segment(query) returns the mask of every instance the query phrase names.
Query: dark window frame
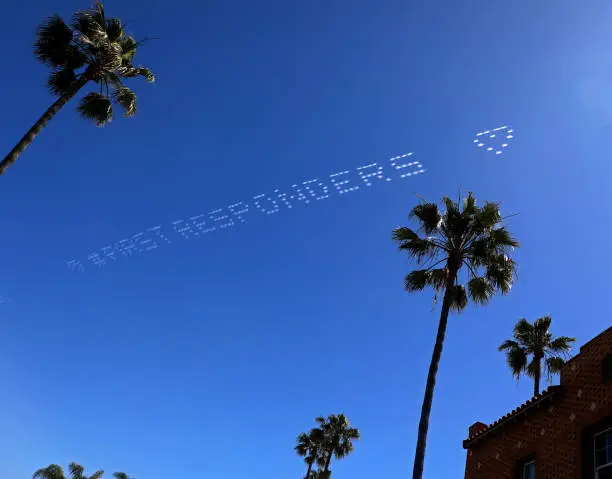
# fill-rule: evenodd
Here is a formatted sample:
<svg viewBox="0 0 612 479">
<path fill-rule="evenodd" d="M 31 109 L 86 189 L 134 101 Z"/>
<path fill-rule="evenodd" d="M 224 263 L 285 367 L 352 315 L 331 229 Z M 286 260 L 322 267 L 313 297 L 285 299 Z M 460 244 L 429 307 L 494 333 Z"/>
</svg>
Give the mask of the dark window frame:
<svg viewBox="0 0 612 479">
<path fill-rule="evenodd" d="M 522 457 L 516 462 L 515 471 L 515 479 L 523 479 L 524 466 L 532 462 L 535 463 L 536 471 L 537 472 L 537 465 L 536 456 L 535 452 L 530 454 Z M 537 475 L 536 473 L 536 479 Z"/>
<path fill-rule="evenodd" d="M 582 455 L 581 459 L 582 463 L 582 479 L 595 479 L 595 456 L 594 439 L 596 435 L 611 428 L 612 428 L 612 416 L 608 416 L 603 419 L 586 427 L 583 431 L 582 436 Z"/>
<path fill-rule="evenodd" d="M 612 354 L 607 354 L 602 361 L 601 365 L 602 373 L 602 384 L 612 384 Z"/>
</svg>

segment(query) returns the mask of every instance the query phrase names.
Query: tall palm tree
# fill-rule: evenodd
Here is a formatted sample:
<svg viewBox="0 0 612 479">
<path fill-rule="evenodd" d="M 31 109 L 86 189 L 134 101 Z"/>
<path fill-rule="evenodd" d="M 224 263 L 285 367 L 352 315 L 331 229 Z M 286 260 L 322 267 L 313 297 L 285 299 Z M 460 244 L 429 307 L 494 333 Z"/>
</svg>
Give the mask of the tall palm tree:
<svg viewBox="0 0 612 479">
<path fill-rule="evenodd" d="M 308 433 L 301 433 L 297 439 L 297 444 L 294 448 L 298 455 L 304 457 L 304 461 L 308 467 L 305 479 L 310 479 L 313 477 L 312 472 L 313 467 L 320 458 L 322 445 L 323 447 L 324 435 L 322 429 L 318 428 L 314 428 Z"/>
<path fill-rule="evenodd" d="M 59 465 L 52 464 L 44 468 L 37 470 L 33 475 L 33 479 L 66 479 L 63 470 Z M 101 479 L 104 474 L 104 470 L 99 470 L 89 476 L 85 475 L 83 466 L 73 462 L 69 466 L 69 470 L 71 479 Z M 124 472 L 118 472 L 113 474 L 116 479 L 130 479 Z"/>
<path fill-rule="evenodd" d="M 516 379 L 523 373 L 534 379 L 534 396 L 540 393 L 540 381 L 542 374 L 542 360 L 545 373 L 550 384 L 553 375 L 560 372 L 571 349 L 571 343 L 575 342 L 575 338 L 565 336 L 553 337 L 549 330 L 552 319 L 550 316 L 544 316 L 535 320 L 533 324 L 529 323 L 526 319 L 521 319 L 516 323 L 513 333 L 514 340 L 507 340 L 498 347 L 499 351 L 505 351 L 508 365 Z M 531 355 L 531 361 L 528 360 Z"/>
<path fill-rule="evenodd" d="M 333 414 L 326 418 L 317 416 L 316 420 L 319 424 L 319 428 L 324 432 L 324 439 L 319 460 L 319 467 L 323 468 L 320 475 L 327 479 L 331 476 L 330 466 L 332 458 L 342 459 L 352 452 L 354 449 L 353 441 L 360 438 L 359 430 L 350 426 L 350 423 L 344 414 L 337 415 Z"/>
<path fill-rule="evenodd" d="M 42 115 L 0 163 L 0 176 L 15 161 L 60 109 L 84 87 L 92 82 L 99 86 L 99 92 L 90 92 L 82 98 L 77 108 L 81 116 L 95 122 L 99 127 L 113 120 L 112 102 L 119 105 L 127 118 L 136 113 L 136 94 L 123 84 L 123 79 L 141 76 L 151 83 L 155 79 L 153 74 L 148 68 L 132 65 L 137 48 L 141 43 L 125 33 L 121 21 L 117 18 L 106 18 L 102 3 L 97 2 L 93 9 L 79 11 L 74 14 L 70 27 L 57 15 L 50 16 L 38 27 L 34 47 L 34 56 L 52 70 L 47 83 L 50 92 L 58 98 Z"/>
<path fill-rule="evenodd" d="M 474 196 L 470 192 L 460 208 L 460 203 L 445 197 L 441 200 L 445 208 L 442 212 L 436 203 L 422 202 L 411 210 L 410 217 L 416 219 L 423 236 L 407 227 L 397 227 L 391 236 L 399 245 L 399 249 L 407 252 L 409 257 L 425 269 L 411 271 L 405 278 L 404 285 L 408 292 L 422 291 L 427 287 L 432 287 L 435 293 L 434 302 L 439 294 L 443 294 L 443 298 L 436 340 L 429 369 L 419 424 L 412 479 L 422 479 L 428 428 L 437 373 L 442 352 L 450 310 L 459 312 L 467 306 L 469 296 L 474 303 L 484 305 L 498 292 L 505 294 L 510 291 L 515 275 L 515 263 L 508 255 L 518 244 L 503 224 L 498 203 L 486 202 L 481 206 L 477 206 Z"/>
</svg>

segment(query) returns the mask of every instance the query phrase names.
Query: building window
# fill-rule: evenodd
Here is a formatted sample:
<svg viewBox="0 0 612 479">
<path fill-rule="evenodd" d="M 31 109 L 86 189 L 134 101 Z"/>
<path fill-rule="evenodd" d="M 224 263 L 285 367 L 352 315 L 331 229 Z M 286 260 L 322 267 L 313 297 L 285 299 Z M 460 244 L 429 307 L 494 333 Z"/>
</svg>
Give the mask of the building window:
<svg viewBox="0 0 612 479">
<path fill-rule="evenodd" d="M 595 479 L 612 479 L 612 428 L 611 428 L 594 435 L 594 461 Z"/>
<path fill-rule="evenodd" d="M 535 452 L 529 455 L 524 457 L 516 463 L 516 467 L 515 478 L 520 479 L 535 479 L 536 475 L 536 457 Z"/>
<path fill-rule="evenodd" d="M 602 364 L 602 381 L 604 384 L 608 384 L 612 383 L 612 354 L 609 354 L 604 357 Z"/>
<path fill-rule="evenodd" d="M 533 460 L 523 464 L 521 473 L 520 478 L 523 479 L 535 479 L 535 469 L 536 463 L 535 465 L 535 460 Z"/>
</svg>

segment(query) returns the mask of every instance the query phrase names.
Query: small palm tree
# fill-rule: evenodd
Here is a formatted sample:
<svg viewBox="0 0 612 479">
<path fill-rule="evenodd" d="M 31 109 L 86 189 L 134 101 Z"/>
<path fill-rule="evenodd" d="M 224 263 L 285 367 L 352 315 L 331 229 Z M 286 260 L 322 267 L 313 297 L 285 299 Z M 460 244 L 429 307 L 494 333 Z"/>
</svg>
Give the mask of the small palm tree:
<svg viewBox="0 0 612 479">
<path fill-rule="evenodd" d="M 324 439 L 319 460 L 319 468 L 321 472 L 320 476 L 327 479 L 331 476 L 330 466 L 332 458 L 342 459 L 351 453 L 354 449 L 353 441 L 360 439 L 360 435 L 359 430 L 350 426 L 350 423 L 344 414 L 337 415 L 333 414 L 326 418 L 317 416 L 316 420 L 319 424 L 319 428 L 324 432 Z"/>
<path fill-rule="evenodd" d="M 413 471 L 413 479 L 422 479 L 428 428 L 437 373 L 445 338 L 449 311 L 462 311 L 467 305 L 469 296 L 474 303 L 484 305 L 498 292 L 505 294 L 510 291 L 515 275 L 515 263 L 508 255 L 518 244 L 504 225 L 498 203 L 486 202 L 479 208 L 473 195 L 469 193 L 461 208 L 459 204 L 444 196 L 442 201 L 446 210 L 440 211 L 436 203 L 423 202 L 412 209 L 410 217 L 416 219 L 424 237 L 406 226 L 394 229 L 392 237 L 399 244 L 399 248 L 424 268 L 410 272 L 405 278 L 404 285 L 408 292 L 423 291 L 427 286 L 434 289 L 436 302 L 438 294 L 443 294 L 443 298 L 436 340 L 430 365 L 420 419 Z M 462 275 L 467 283 L 462 284 Z"/>
<path fill-rule="evenodd" d="M 101 479 L 104 474 L 104 470 L 99 470 L 90 476 L 86 476 L 84 473 L 84 467 L 76 463 L 72 462 L 69 466 L 69 469 L 72 479 Z"/>
<path fill-rule="evenodd" d="M 519 320 L 514 327 L 513 340 L 507 340 L 498 347 L 499 351 L 505 351 L 508 365 L 516 379 L 523 373 L 534 380 L 534 396 L 540 393 L 540 381 L 542 374 L 542 360 L 545 374 L 550 384 L 553 375 L 559 373 L 565 363 L 565 359 L 571 350 L 571 345 L 576 339 L 571 337 L 561 336 L 554 339 L 549 330 L 552 319 L 549 315 L 535 320 L 533 324 L 524 319 Z M 528 360 L 531 355 L 531 361 Z"/>
<path fill-rule="evenodd" d="M 37 470 L 33 475 L 33 479 L 65 479 L 64 473 L 61 467 L 54 464 L 52 464 L 44 468 Z M 98 470 L 90 476 L 85 475 L 83 466 L 73 462 L 69 466 L 69 471 L 71 479 L 101 479 L 104 474 L 104 470 Z M 113 474 L 116 479 L 130 479 L 124 472 L 118 472 Z"/>
<path fill-rule="evenodd" d="M 116 478 L 114 479 L 135 479 L 133 478 L 129 478 L 129 477 L 126 473 L 122 472 L 116 472 L 112 475 Z"/>
<path fill-rule="evenodd" d="M 314 465 L 319 461 L 324 438 L 324 432 L 319 428 L 314 428 L 308 433 L 301 433 L 297 439 L 297 444 L 294 448 L 298 455 L 304 457 L 304 461 L 308 467 L 305 479 L 314 479 L 313 471 L 312 470 Z"/>
<path fill-rule="evenodd" d="M 154 76 L 148 68 L 132 65 L 137 48 L 141 43 L 125 33 L 120 19 L 106 17 L 102 3 L 97 2 L 94 9 L 76 12 L 69 27 L 58 15 L 54 15 L 45 20 L 37 29 L 34 51 L 36 58 L 52 69 L 47 84 L 50 92 L 58 98 L 44 113 L 0 163 L 0 176 L 15 161 L 60 109 L 84 87 L 92 82 L 99 86 L 99 92 L 91 92 L 83 97 L 77 109 L 81 116 L 95 122 L 99 127 L 113 120 L 112 102 L 119 105 L 128 118 L 136 113 L 136 94 L 123 84 L 123 79 L 141 76 L 150 82 L 154 82 Z"/>
<path fill-rule="evenodd" d="M 38 469 L 33 475 L 33 479 L 65 479 L 63 470 L 59 465 L 52 464 L 44 468 Z"/>
</svg>

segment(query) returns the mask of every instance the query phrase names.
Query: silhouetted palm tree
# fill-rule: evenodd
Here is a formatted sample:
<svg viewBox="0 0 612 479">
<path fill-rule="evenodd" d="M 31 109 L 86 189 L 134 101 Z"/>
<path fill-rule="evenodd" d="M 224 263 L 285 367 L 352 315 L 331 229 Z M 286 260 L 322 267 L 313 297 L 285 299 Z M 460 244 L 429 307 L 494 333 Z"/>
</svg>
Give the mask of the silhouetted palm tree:
<svg viewBox="0 0 612 479">
<path fill-rule="evenodd" d="M 33 479 L 66 479 L 63 471 L 61 467 L 54 464 L 52 464 L 44 468 L 37 470 L 33 475 Z M 97 471 L 90 476 L 85 475 L 83 466 L 80 465 L 73 462 L 69 466 L 69 471 L 71 479 L 100 479 L 104 476 L 104 471 L 100 470 Z M 113 474 L 116 479 L 130 479 L 124 472 L 118 472 Z"/>
<path fill-rule="evenodd" d="M 504 225 L 498 203 L 486 202 L 479 208 L 473 195 L 469 193 L 461 208 L 459 204 L 444 196 L 442 201 L 446 211 L 440 211 L 436 203 L 423 202 L 412 209 L 410 217 L 416 219 L 423 237 L 408 227 L 399 227 L 393 231 L 393 239 L 399 243 L 400 250 L 406 251 L 411 259 L 425 268 L 411 272 L 404 278 L 405 289 L 409 292 L 421 291 L 428 287 L 434 288 L 436 300 L 439 293 L 443 298 L 436 340 L 429 369 L 419 424 L 412 479 L 422 479 L 428 428 L 437 373 L 446 332 L 449 311 L 462 311 L 468 303 L 468 296 L 477 304 L 485 304 L 498 292 L 505 294 L 510 291 L 515 275 L 515 263 L 508 255 L 518 244 Z M 465 276 L 466 286 L 462 284 L 461 275 Z"/>
<path fill-rule="evenodd" d="M 319 469 L 324 468 L 321 470 L 323 479 L 328 479 L 331 475 L 330 466 L 332 458 L 341 459 L 351 453 L 354 449 L 353 441 L 360 438 L 359 430 L 350 426 L 350 423 L 344 414 L 337 415 L 333 414 L 326 418 L 317 416 L 316 420 L 319 424 L 319 428 L 324 432 L 324 440 L 319 459 Z"/>
<path fill-rule="evenodd" d="M 314 428 L 308 433 L 301 433 L 297 439 L 297 444 L 294 448 L 298 455 L 304 457 L 304 460 L 308 467 L 305 479 L 313 479 L 312 468 L 316 464 L 320 457 L 324 439 L 324 432 L 319 428 Z"/>
<path fill-rule="evenodd" d="M 544 367 L 544 371 L 550 384 L 553 374 L 558 374 L 565 363 L 563 356 L 567 356 L 575 339 L 570 337 L 562 336 L 553 339 L 552 335 L 549 330 L 552 319 L 549 315 L 535 320 L 533 324 L 524 319 L 519 320 L 514 327 L 513 340 L 506 340 L 498 349 L 506 352 L 507 363 L 517 381 L 522 373 L 534 379 L 534 396 L 540 393 L 540 379 L 542 375 L 542 360 Z M 531 355 L 531 361 L 528 360 Z"/>
<path fill-rule="evenodd" d="M 76 12 L 69 27 L 58 15 L 54 15 L 45 20 L 38 28 L 34 48 L 35 57 L 52 69 L 48 82 L 48 88 L 52 94 L 59 97 L 44 113 L 0 163 L 0 176 L 8 168 L 31 143 L 58 111 L 88 83 L 93 82 L 99 86 L 99 92 L 91 92 L 83 97 L 77 109 L 83 118 L 93 120 L 99 127 L 113 120 L 112 102 L 119 105 L 128 118 L 136 113 L 136 94 L 122 83 L 123 79 L 141 76 L 150 82 L 154 82 L 154 76 L 148 68 L 133 65 L 133 60 L 138 46 L 142 43 L 125 34 L 122 23 L 118 18 L 106 18 L 102 4 L 97 2 L 94 9 Z"/>
</svg>

